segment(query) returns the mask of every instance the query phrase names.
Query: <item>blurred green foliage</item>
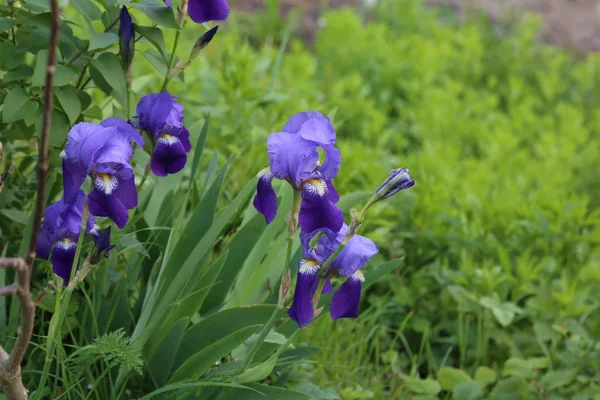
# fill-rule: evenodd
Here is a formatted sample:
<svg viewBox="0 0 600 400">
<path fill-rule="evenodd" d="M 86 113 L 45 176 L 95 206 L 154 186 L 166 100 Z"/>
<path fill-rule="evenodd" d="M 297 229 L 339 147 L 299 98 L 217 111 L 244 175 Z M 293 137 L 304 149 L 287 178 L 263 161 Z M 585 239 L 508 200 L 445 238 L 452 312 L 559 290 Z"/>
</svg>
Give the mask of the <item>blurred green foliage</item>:
<svg viewBox="0 0 600 400">
<path fill-rule="evenodd" d="M 540 21 L 530 16 L 496 25 L 475 16 L 460 24 L 447 10 L 425 8 L 418 0 L 390 0 L 363 11 L 343 10 L 326 13 L 313 45 L 286 34 L 295 23 L 292 16 L 284 27 L 272 12 L 235 21 L 219 36 L 219 42 L 187 70 L 185 85 L 178 87 L 189 116 L 211 112 L 213 133 L 207 143 L 222 154 L 235 154 L 232 193 L 267 162 L 265 138 L 279 129 L 290 114 L 304 109 L 333 112 L 344 163 L 335 184 L 341 193 L 372 190 L 393 167 L 409 167 L 418 185 L 370 211 L 364 230 L 390 258 L 406 256 L 404 266 L 383 284 L 378 284 L 366 299 L 370 308 L 358 323 L 323 319 L 302 332 L 304 341 L 321 348 L 316 365 L 307 366 L 312 382 L 335 389 L 342 398 L 422 397 L 487 398 L 567 398 L 590 399 L 600 391 L 598 355 L 600 328 L 598 305 L 600 286 L 598 154 L 600 150 L 599 56 L 590 53 L 584 60 L 536 41 Z M 441 386 L 417 378 L 439 379 L 441 367 L 457 367 L 474 379 L 481 366 L 489 366 L 498 377 L 483 385 Z"/>
</svg>

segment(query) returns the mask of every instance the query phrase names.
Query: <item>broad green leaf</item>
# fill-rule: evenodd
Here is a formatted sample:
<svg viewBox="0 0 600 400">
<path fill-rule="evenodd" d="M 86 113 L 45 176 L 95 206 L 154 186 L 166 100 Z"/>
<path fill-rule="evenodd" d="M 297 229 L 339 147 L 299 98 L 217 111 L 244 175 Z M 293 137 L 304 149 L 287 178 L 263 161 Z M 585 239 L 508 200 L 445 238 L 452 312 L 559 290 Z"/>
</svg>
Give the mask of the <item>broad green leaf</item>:
<svg viewBox="0 0 600 400">
<path fill-rule="evenodd" d="M 28 215 L 24 212 L 20 210 L 14 209 L 0 209 L 0 214 L 4 215 L 7 218 L 22 225 L 26 225 L 28 221 Z"/>
<path fill-rule="evenodd" d="M 185 391 L 185 389 L 195 389 L 201 387 L 212 387 L 210 386 L 233 388 L 237 388 L 243 391 L 244 390 L 249 391 L 254 389 L 246 388 L 245 386 L 228 383 L 214 382 L 197 382 L 193 383 L 177 383 L 171 384 L 156 390 L 148 394 L 139 400 L 147 400 L 164 393 L 177 390 L 180 391 Z"/>
<path fill-rule="evenodd" d="M 454 387 L 452 391 L 453 395 L 453 400 L 479 400 L 483 399 L 484 393 L 482 383 L 476 382 L 463 382 L 457 383 Z"/>
<path fill-rule="evenodd" d="M 165 60 L 167 59 L 168 53 L 166 49 L 163 33 L 161 29 L 155 27 L 141 26 L 134 23 L 134 30 L 137 32 L 150 42 L 160 53 Z"/>
<path fill-rule="evenodd" d="M 0 70 L 9 71 L 18 67 L 24 64 L 24 58 L 26 53 L 26 49 L 20 46 L 16 46 L 10 43 L 0 42 Z"/>
<path fill-rule="evenodd" d="M 70 0 L 69 3 L 74 6 L 77 11 L 82 14 L 90 21 L 94 20 L 98 20 L 101 18 L 102 12 L 94 3 L 93 1 L 89 0 Z"/>
<path fill-rule="evenodd" d="M 293 390 L 286 389 L 279 387 L 256 384 L 248 384 L 247 387 L 256 390 L 251 392 L 240 389 L 233 389 L 228 392 L 228 397 L 226 398 L 232 399 L 255 400 L 310 400 L 312 396 Z"/>
<path fill-rule="evenodd" d="M 278 358 L 277 356 L 273 356 L 266 361 L 252 368 L 246 370 L 233 378 L 232 382 L 241 384 L 244 383 L 261 381 L 269 376 L 273 370 L 277 362 Z"/>
<path fill-rule="evenodd" d="M 185 317 L 192 317 L 201 307 L 204 300 L 212 287 L 226 260 L 228 255 L 227 251 L 221 255 L 221 256 L 199 279 L 189 295 L 178 301 L 173 311 L 169 312 L 168 322 L 164 323 L 167 327 L 178 318 Z"/>
<path fill-rule="evenodd" d="M 103 53 L 96 59 L 90 61 L 90 74 L 95 83 L 107 94 L 112 96 L 119 101 L 122 105 L 126 105 L 126 84 L 124 72 L 119 59 L 117 55 L 110 53 Z"/>
<path fill-rule="evenodd" d="M 194 155 L 193 160 L 191 165 L 190 180 L 193 183 L 195 179 L 204 147 L 206 140 L 209 125 L 210 115 L 211 114 L 207 114 L 196 144 L 194 151 Z"/>
<path fill-rule="evenodd" d="M 171 383 L 184 380 L 197 380 L 219 360 L 230 352 L 258 330 L 263 325 L 253 325 L 242 329 L 223 338 L 203 349 L 189 358 L 174 372 L 169 381 Z"/>
<path fill-rule="evenodd" d="M 30 100 L 28 95 L 22 87 L 18 87 L 11 90 L 7 95 L 5 99 L 2 117 L 4 123 L 8 123 L 17 121 L 26 118 L 38 110 L 39 105 L 36 101 Z"/>
<path fill-rule="evenodd" d="M 112 32 L 96 33 L 92 30 L 90 33 L 90 41 L 88 50 L 92 51 L 106 48 L 118 43 L 119 39 L 118 35 Z"/>
<path fill-rule="evenodd" d="M 7 72 L 1 80 L 5 83 L 20 80 L 27 78 L 32 77 L 34 71 L 30 66 L 26 65 L 21 65 Z"/>
<path fill-rule="evenodd" d="M 490 399 L 501 398 L 509 398 L 507 397 L 499 397 L 502 395 L 509 395 L 524 396 L 522 397 L 515 397 L 518 399 L 527 398 L 528 388 L 527 382 L 524 378 L 517 376 L 514 376 L 500 380 L 497 384 L 496 384 L 491 392 L 489 397 Z"/>
<path fill-rule="evenodd" d="M 554 390 L 568 385 L 575 380 L 579 372 L 579 369 L 571 368 L 573 369 L 556 370 L 550 371 L 543 376 L 540 382 L 543 387 L 548 390 Z"/>
<path fill-rule="evenodd" d="M 169 28 L 180 29 L 175 19 L 174 12 L 172 9 L 163 4 L 159 4 L 151 0 L 143 0 L 141 4 L 137 4 L 133 5 L 133 6 L 141 11 L 145 14 L 155 23 Z"/>
<path fill-rule="evenodd" d="M 497 377 L 497 372 L 490 368 L 485 366 L 481 366 L 476 369 L 475 374 L 475 381 L 480 383 L 485 387 L 496 381 Z"/>
<path fill-rule="evenodd" d="M 166 74 L 168 69 L 167 62 L 158 51 L 152 50 L 143 52 L 143 55 L 152 66 L 156 69 L 159 74 L 164 75 Z"/>
<path fill-rule="evenodd" d="M 61 88 L 53 88 L 54 92 L 63 110 L 67 116 L 71 125 L 75 124 L 81 112 L 82 107 L 79 98 L 77 89 L 70 85 L 68 85 Z"/>
<path fill-rule="evenodd" d="M 158 345 L 157 349 L 154 353 L 152 359 L 149 364 L 149 368 L 155 381 L 160 386 L 158 387 L 164 386 L 171 372 L 174 360 L 176 355 L 186 327 L 189 320 L 188 318 L 182 318 L 175 323 L 170 330 L 164 337 Z"/>
<path fill-rule="evenodd" d="M 522 359 L 518 358 L 511 358 L 507 360 L 504 366 L 502 376 L 514 376 L 521 377 L 527 379 L 533 378 L 536 374 L 534 370 L 534 366 L 527 360 Z"/>
<path fill-rule="evenodd" d="M 452 391 L 457 384 L 464 382 L 471 382 L 472 380 L 470 376 L 465 372 L 459 369 L 448 367 L 442 367 L 438 373 L 438 380 L 442 388 L 447 391 Z"/>
<path fill-rule="evenodd" d="M 246 327 L 258 324 L 263 324 L 267 322 L 275 309 L 275 305 L 256 305 L 258 306 L 243 307 L 230 309 L 218 312 L 202 320 L 187 330 L 181 343 L 175 362 L 175 366 L 180 365 L 193 354 L 197 353 L 222 338 Z"/>
<path fill-rule="evenodd" d="M 45 86 L 47 64 L 48 50 L 41 50 L 37 53 L 35 69 L 32 78 L 32 86 L 37 87 L 41 87 Z M 53 83 L 53 87 L 60 87 L 68 84 L 75 79 L 77 75 L 71 68 L 58 64 L 56 66 Z"/>
<path fill-rule="evenodd" d="M 252 250 L 255 244 L 259 239 L 266 226 L 263 215 L 257 214 L 240 229 L 231 240 L 227 247 L 229 254 L 228 258 L 222 269 L 220 274 L 216 280 L 215 284 L 208 295 L 200 312 L 205 312 L 222 304 L 230 290 L 239 271 L 244 264 L 244 261 Z"/>
<path fill-rule="evenodd" d="M 49 140 L 50 145 L 54 147 L 62 147 L 67 137 L 68 132 L 70 129 L 71 125 L 67 116 L 62 112 L 56 109 L 55 108 L 52 112 L 51 126 Z M 42 120 L 40 117 L 36 123 L 36 134 L 39 138 L 42 130 Z"/>
<path fill-rule="evenodd" d="M 0 19 L 0 32 L 4 32 L 8 30 L 13 27 L 16 23 L 16 22 L 14 19 L 2 17 Z"/>
<path fill-rule="evenodd" d="M 420 394 L 427 394 L 434 395 L 438 394 L 441 390 L 440 384 L 436 381 L 431 379 L 422 379 L 406 377 L 403 377 L 405 387 L 413 393 Z"/>
</svg>

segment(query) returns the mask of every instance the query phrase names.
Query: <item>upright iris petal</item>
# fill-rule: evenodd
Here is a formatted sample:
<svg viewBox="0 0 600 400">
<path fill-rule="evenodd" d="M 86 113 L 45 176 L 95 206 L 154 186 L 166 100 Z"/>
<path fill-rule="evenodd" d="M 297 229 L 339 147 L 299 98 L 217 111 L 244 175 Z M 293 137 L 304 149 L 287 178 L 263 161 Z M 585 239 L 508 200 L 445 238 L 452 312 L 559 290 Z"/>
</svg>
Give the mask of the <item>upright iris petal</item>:
<svg viewBox="0 0 600 400">
<path fill-rule="evenodd" d="M 131 17 L 129 14 L 126 6 L 123 6 L 120 13 L 119 26 L 119 44 L 120 54 L 125 64 L 130 64 L 133 58 L 135 50 L 134 30 Z"/>
<path fill-rule="evenodd" d="M 82 221 L 82 217 L 84 205 L 85 193 L 81 190 L 76 193 L 74 202 L 69 203 L 62 199 L 46 208 L 38 242 L 37 252 L 39 257 L 48 259 L 51 255 L 51 261 L 53 265 L 53 271 L 67 283 L 70 277 Z M 91 232 L 94 225 L 91 214 L 86 222 L 86 234 Z"/>
<path fill-rule="evenodd" d="M 226 20 L 229 15 L 229 7 L 226 0 L 190 0 L 188 4 L 188 13 L 193 21 L 200 24 L 210 21 L 221 20 Z"/>
<path fill-rule="evenodd" d="M 336 136 L 335 131 L 328 118 L 315 111 L 309 111 L 296 114 L 289 119 L 281 132 L 271 134 L 268 139 L 268 153 L 270 160 L 270 177 L 288 181 L 294 189 L 301 192 L 302 199 L 299 217 L 299 226 L 306 231 L 312 231 L 318 229 L 327 229 L 336 232 L 341 229 L 343 222 L 343 214 L 334 204 L 340 199 L 331 181 L 338 174 L 342 156 L 335 146 Z M 267 215 L 267 211 L 273 213 L 272 207 L 265 208 L 259 199 L 265 199 L 265 193 L 269 193 L 265 180 L 259 180 L 254 204 L 257 210 L 264 214 L 268 224 L 273 219 L 274 215 Z M 324 163 L 320 164 L 318 147 L 322 149 L 325 155 Z"/>
<path fill-rule="evenodd" d="M 99 125 L 88 123 L 80 123 L 74 126 L 69 133 L 63 160 L 64 196 L 67 202 L 73 201 L 74 195 L 79 189 L 88 175 L 92 178 L 93 189 L 89 196 L 89 211 L 96 216 L 105 216 L 111 218 L 120 228 L 124 227 L 128 220 L 128 210 L 136 207 L 138 202 L 134 179 L 133 169 L 130 163 L 133 153 L 133 143 L 143 147 L 143 140 L 137 131 L 124 121 L 112 117 Z"/>
<path fill-rule="evenodd" d="M 166 91 L 145 96 L 139 102 L 137 108 L 137 115 L 140 127 L 153 137 L 155 146 L 151 159 L 151 171 L 158 176 L 164 176 L 176 173 L 183 169 L 187 161 L 187 154 L 191 149 L 191 144 L 189 138 L 189 132 L 182 122 L 184 115 L 184 107 L 174 101 L 174 97 Z"/>
</svg>

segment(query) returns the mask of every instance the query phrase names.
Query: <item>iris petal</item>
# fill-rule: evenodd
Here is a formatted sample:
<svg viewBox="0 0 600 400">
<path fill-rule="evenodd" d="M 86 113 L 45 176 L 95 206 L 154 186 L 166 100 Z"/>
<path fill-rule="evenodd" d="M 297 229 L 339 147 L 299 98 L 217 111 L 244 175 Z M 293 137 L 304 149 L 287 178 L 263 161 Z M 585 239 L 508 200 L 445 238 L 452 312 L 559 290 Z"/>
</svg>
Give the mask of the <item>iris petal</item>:
<svg viewBox="0 0 600 400">
<path fill-rule="evenodd" d="M 319 280 L 318 271 L 319 265 L 309 261 L 304 263 L 299 268 L 293 301 L 288 311 L 289 317 L 295 321 L 298 325 L 301 328 L 309 324 L 314 319 L 313 297 L 318 287 Z"/>
<path fill-rule="evenodd" d="M 188 13 L 193 21 L 200 24 L 211 21 L 227 20 L 229 13 L 229 7 L 226 0 L 190 0 L 188 6 Z"/>
<path fill-rule="evenodd" d="M 357 274 L 347 279 L 333 295 L 330 305 L 330 314 L 332 319 L 336 320 L 340 318 L 354 318 L 358 317 L 362 283 L 365 280 L 359 270 Z"/>
<path fill-rule="evenodd" d="M 151 160 L 151 169 L 154 174 L 158 176 L 165 176 L 176 173 L 183 169 L 187 161 L 187 154 L 180 140 L 174 136 L 164 135 L 165 136 L 169 136 L 170 139 L 159 139 L 152 155 Z"/>
<path fill-rule="evenodd" d="M 264 215 L 266 223 L 270 224 L 276 216 L 278 207 L 276 194 L 272 186 L 273 175 L 267 170 L 259 179 L 257 183 L 257 192 L 253 200 L 253 205 L 258 212 Z"/>
<path fill-rule="evenodd" d="M 337 232 L 342 228 L 344 221 L 344 216 L 340 209 L 328 199 L 326 182 L 323 181 L 318 184 L 314 183 L 305 183 L 302 193 L 302 199 L 299 217 L 299 225 L 304 231 L 311 232 L 320 229 L 328 229 L 333 232 Z"/>
</svg>

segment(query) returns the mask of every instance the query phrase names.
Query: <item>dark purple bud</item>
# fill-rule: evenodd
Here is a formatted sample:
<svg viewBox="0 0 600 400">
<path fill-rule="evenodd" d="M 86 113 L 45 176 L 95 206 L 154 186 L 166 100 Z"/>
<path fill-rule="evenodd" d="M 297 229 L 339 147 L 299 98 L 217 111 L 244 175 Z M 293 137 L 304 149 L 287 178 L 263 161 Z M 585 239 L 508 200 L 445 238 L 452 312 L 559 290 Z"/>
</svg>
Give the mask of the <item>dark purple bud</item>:
<svg viewBox="0 0 600 400">
<path fill-rule="evenodd" d="M 96 264 L 99 263 L 102 257 L 108 258 L 110 250 L 111 250 L 116 246 L 110 244 L 111 227 L 109 226 L 105 231 L 99 234 L 94 236 L 95 247 L 92 253 L 92 264 Z"/>
<path fill-rule="evenodd" d="M 134 55 L 135 49 L 134 31 L 131 17 L 129 14 L 126 6 L 123 6 L 121 10 L 120 15 L 119 36 L 120 54 L 123 60 L 126 64 L 130 64 L 132 61 Z"/>
<path fill-rule="evenodd" d="M 206 47 L 212 40 L 216 34 L 218 30 L 219 26 L 217 24 L 216 26 L 212 28 L 203 34 L 196 42 L 194 46 L 194 50 L 196 51 L 200 51 Z"/>
<path fill-rule="evenodd" d="M 389 197 L 395 194 L 400 191 L 411 187 L 414 185 L 414 181 L 411 177 L 407 168 L 400 168 L 391 171 L 388 177 L 379 187 L 374 193 L 372 202 L 378 201 Z"/>
</svg>

